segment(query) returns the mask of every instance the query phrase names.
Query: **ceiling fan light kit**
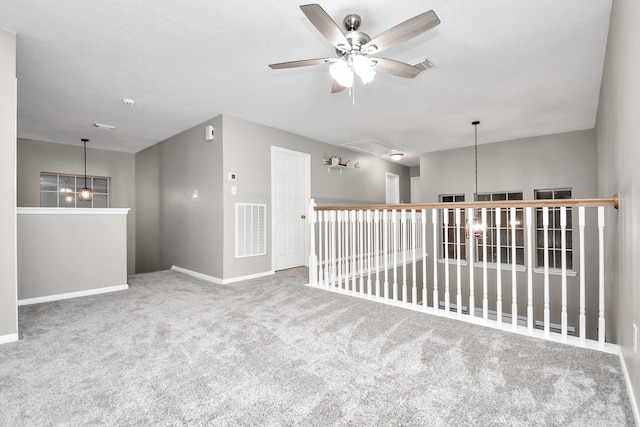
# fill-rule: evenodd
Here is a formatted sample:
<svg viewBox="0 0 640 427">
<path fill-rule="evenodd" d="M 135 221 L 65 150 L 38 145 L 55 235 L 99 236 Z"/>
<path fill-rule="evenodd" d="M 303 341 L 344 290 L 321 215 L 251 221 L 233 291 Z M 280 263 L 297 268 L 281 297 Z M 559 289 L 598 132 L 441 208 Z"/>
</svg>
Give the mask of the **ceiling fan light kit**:
<svg viewBox="0 0 640 427">
<path fill-rule="evenodd" d="M 348 15 L 343 19 L 343 24 L 347 32 L 343 32 L 328 14 L 317 4 L 310 4 L 300 6 L 303 13 L 322 35 L 335 47 L 338 58 L 327 58 L 293 61 L 268 65 L 273 69 L 280 69 L 314 65 L 331 64 L 329 68 L 330 74 L 335 81 L 332 88 L 332 93 L 340 92 L 347 88 L 352 88 L 354 83 L 354 74 L 358 75 L 364 85 L 372 82 L 377 72 L 382 72 L 405 78 L 415 78 L 423 69 L 406 63 L 389 59 L 370 56 L 383 50 L 411 39 L 437 25 L 441 22 L 433 10 L 420 14 L 393 27 L 373 39 L 366 34 L 358 31 L 361 23 L 360 15 L 352 14 Z"/>
</svg>

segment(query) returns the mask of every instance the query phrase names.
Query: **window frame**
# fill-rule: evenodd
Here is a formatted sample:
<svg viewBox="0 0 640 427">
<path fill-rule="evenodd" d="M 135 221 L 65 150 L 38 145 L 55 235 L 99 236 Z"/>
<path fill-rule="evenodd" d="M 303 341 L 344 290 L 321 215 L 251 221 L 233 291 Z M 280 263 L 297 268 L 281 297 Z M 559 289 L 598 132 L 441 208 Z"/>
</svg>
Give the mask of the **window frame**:
<svg viewBox="0 0 640 427">
<path fill-rule="evenodd" d="M 444 217 L 444 207 L 440 212 L 440 226 L 441 242 L 439 246 L 440 255 L 438 259 L 443 260 L 447 259 L 457 262 L 456 252 L 457 240 L 455 239 L 456 233 L 455 212 L 455 208 L 450 208 L 448 212 L 449 220 L 447 228 L 445 230 Z M 467 262 L 466 221 L 466 209 L 460 208 L 461 216 L 460 233 L 458 237 L 460 240 L 460 246 L 461 262 Z M 451 193 L 449 194 L 440 194 L 438 197 L 440 203 L 444 203 L 465 202 L 465 193 Z M 448 241 L 449 249 L 448 253 L 450 255 L 445 259 L 445 252 L 448 248 L 445 248 L 445 232 L 448 232 L 449 237 Z M 450 198 L 452 200 L 444 200 Z"/>
<path fill-rule="evenodd" d="M 548 207 L 549 222 L 547 233 L 548 233 L 549 269 L 560 271 L 562 268 L 560 212 L 561 208 Z M 534 268 L 537 270 L 544 269 L 544 230 L 542 213 L 544 208 L 536 208 L 535 225 L 535 264 Z M 567 187 L 560 188 L 534 189 L 534 200 L 565 200 L 573 198 L 573 188 Z M 567 261 L 566 271 L 573 271 L 573 256 L 574 252 L 573 243 L 573 208 L 566 208 L 566 257 Z M 551 192 L 552 198 L 539 198 L 538 195 L 544 192 Z M 569 197 L 556 197 L 558 193 L 565 193 L 569 192 Z"/>
<path fill-rule="evenodd" d="M 94 198 L 93 196 L 91 201 L 84 202 L 78 200 L 78 190 L 85 186 L 85 175 L 78 175 L 65 173 L 45 172 L 41 172 L 39 176 L 39 182 L 40 186 L 39 191 L 40 207 L 57 208 L 89 208 L 94 209 L 99 208 L 94 206 L 96 200 L 96 196 L 105 196 L 106 200 L 104 208 L 109 208 L 111 199 L 111 177 L 91 175 L 86 176 L 88 187 L 92 189 Z M 55 190 L 43 189 L 43 176 L 55 177 Z M 105 192 L 96 192 L 95 187 L 94 180 L 106 180 L 106 188 Z M 55 206 L 43 202 L 43 194 L 56 194 L 55 198 L 56 202 Z M 74 188 L 61 188 L 61 178 L 72 178 L 74 183 Z M 61 206 L 60 200 L 63 195 L 66 195 L 65 198 L 73 198 L 73 206 L 69 205 Z M 72 201 L 68 200 L 69 204 Z"/>
<path fill-rule="evenodd" d="M 513 265 L 512 242 L 512 232 L 510 224 L 510 209 L 501 209 L 500 240 L 501 258 L 500 265 Z M 489 208 L 487 211 L 487 220 L 486 233 L 488 242 L 486 246 L 487 248 L 487 264 L 496 264 L 497 256 L 497 229 L 495 217 L 495 208 Z M 516 208 L 516 248 L 515 265 L 525 267 L 526 265 L 526 245 L 524 239 L 524 208 Z M 499 201 L 524 200 L 524 191 L 498 191 L 494 192 L 477 193 L 476 198 L 477 201 Z M 474 237 L 475 243 L 475 263 L 481 263 L 485 262 L 482 258 L 483 252 L 483 241 L 482 236 Z"/>
</svg>

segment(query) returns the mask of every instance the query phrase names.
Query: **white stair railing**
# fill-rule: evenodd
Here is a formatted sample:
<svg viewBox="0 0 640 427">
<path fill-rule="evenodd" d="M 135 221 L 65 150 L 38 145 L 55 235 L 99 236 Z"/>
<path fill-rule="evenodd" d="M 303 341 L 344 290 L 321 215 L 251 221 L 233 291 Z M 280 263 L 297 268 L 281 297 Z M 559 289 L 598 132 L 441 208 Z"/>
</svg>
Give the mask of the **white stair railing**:
<svg viewBox="0 0 640 427">
<path fill-rule="evenodd" d="M 454 312 L 457 319 L 563 342 L 605 349 L 605 306 L 604 207 L 617 207 L 617 196 L 609 199 L 586 199 L 392 205 L 318 207 L 311 200 L 308 217 L 311 225 L 308 285 L 448 317 Z M 485 225 L 478 236 L 468 229 L 465 240 L 463 213 L 469 220 L 479 215 Z M 524 245 L 525 259 L 516 262 L 516 241 L 520 228 Z M 575 207 L 577 214 L 577 238 L 569 224 Z M 568 251 L 579 254 L 579 261 L 568 267 Z M 494 218 L 492 235 L 487 232 L 488 217 Z M 551 246 L 550 232 L 555 233 L 551 240 L 560 242 L 560 249 Z M 476 298 L 476 285 L 482 287 L 482 299 Z M 488 258 L 488 237 L 493 238 L 490 258 Z M 550 214 L 555 215 L 554 229 L 549 224 Z M 597 277 L 592 271 L 587 265 L 597 265 Z M 587 308 L 586 301 L 597 301 L 596 305 Z M 510 303 L 503 306 L 503 297 L 512 299 Z M 451 274 L 455 274 L 455 283 L 451 283 Z M 577 327 L 578 337 L 571 336 Z M 523 225 L 517 218 L 522 215 Z M 555 261 L 551 264 L 550 253 Z"/>
</svg>

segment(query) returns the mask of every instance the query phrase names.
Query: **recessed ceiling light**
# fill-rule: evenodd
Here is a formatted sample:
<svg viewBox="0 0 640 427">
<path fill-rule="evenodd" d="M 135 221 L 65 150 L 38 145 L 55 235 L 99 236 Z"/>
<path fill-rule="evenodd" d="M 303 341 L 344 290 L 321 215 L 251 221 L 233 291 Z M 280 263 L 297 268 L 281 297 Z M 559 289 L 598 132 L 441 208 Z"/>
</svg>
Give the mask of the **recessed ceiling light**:
<svg viewBox="0 0 640 427">
<path fill-rule="evenodd" d="M 134 100 L 130 98 L 125 98 L 123 99 L 122 100 L 123 104 L 128 107 L 131 107 L 135 105 L 135 100 Z"/>
<path fill-rule="evenodd" d="M 94 123 L 93 126 L 98 129 L 104 130 L 108 130 L 110 131 L 114 129 L 116 127 L 112 125 L 103 124 L 99 123 Z"/>
</svg>

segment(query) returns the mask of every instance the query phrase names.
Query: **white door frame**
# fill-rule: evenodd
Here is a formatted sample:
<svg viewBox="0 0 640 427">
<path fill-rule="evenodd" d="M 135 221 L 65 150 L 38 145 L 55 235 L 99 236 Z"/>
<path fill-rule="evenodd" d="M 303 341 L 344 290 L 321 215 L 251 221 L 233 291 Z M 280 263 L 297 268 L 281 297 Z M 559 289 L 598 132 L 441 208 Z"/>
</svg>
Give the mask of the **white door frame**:
<svg viewBox="0 0 640 427">
<path fill-rule="evenodd" d="M 399 175 L 394 173 L 386 172 L 385 184 L 385 200 L 386 204 L 400 204 L 399 183 Z M 391 200 L 393 201 L 388 200 L 389 190 L 390 185 L 394 186 L 394 192 L 396 200 Z"/>
<path fill-rule="evenodd" d="M 275 146 L 271 146 L 271 270 L 275 272 L 275 265 L 276 239 L 275 232 L 276 228 L 275 213 L 275 190 L 274 192 L 275 180 L 274 152 L 278 152 L 296 156 L 304 159 L 305 163 L 304 167 L 305 171 L 304 196 L 305 206 L 309 206 L 310 196 L 310 154 L 296 151 Z M 309 249 L 309 238 L 310 226 L 308 222 L 308 212 L 304 211 L 307 218 L 305 222 L 305 231 L 303 232 L 304 240 L 303 244 L 304 250 L 304 265 L 308 267 Z"/>
</svg>

